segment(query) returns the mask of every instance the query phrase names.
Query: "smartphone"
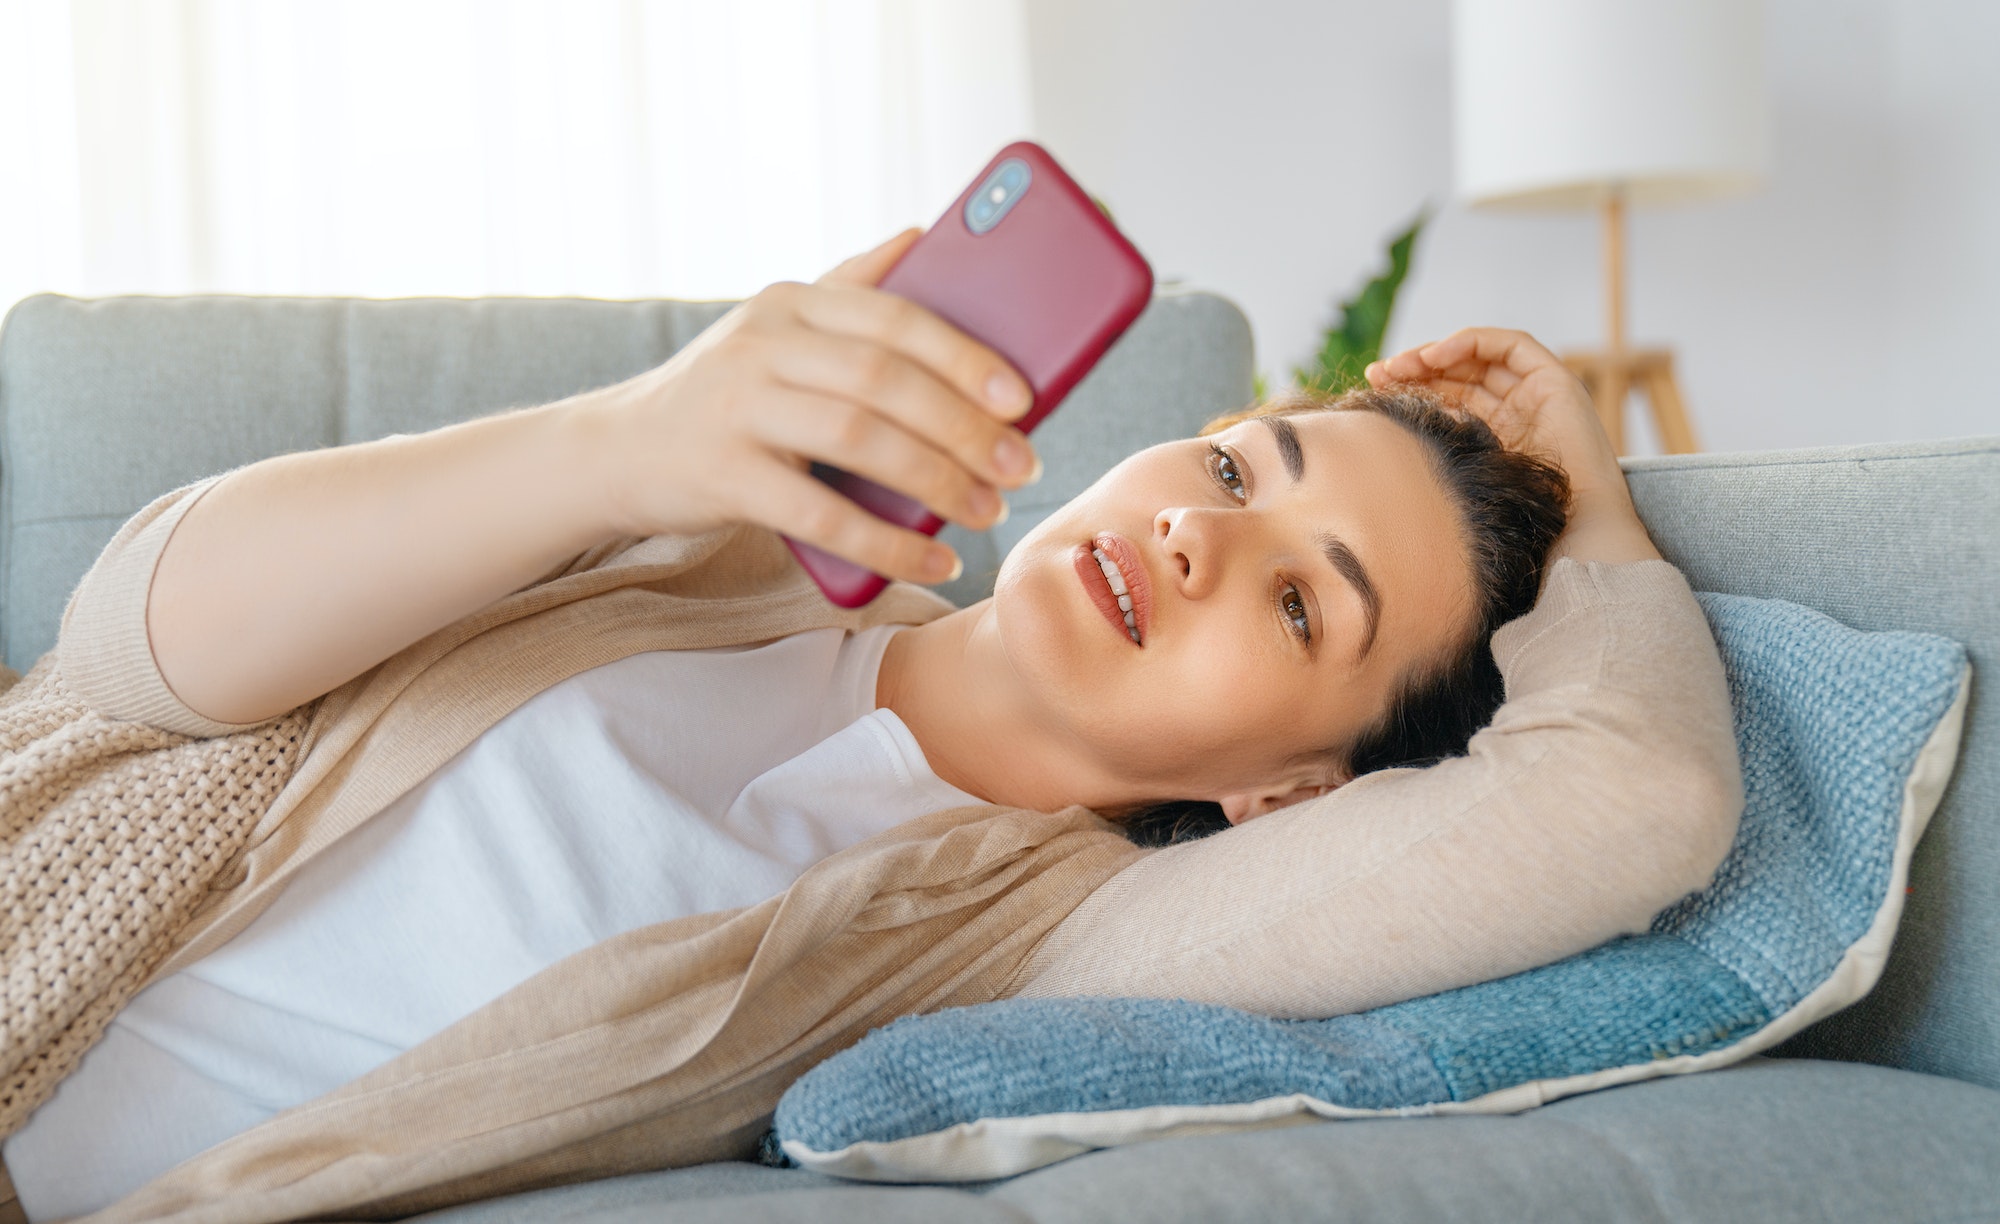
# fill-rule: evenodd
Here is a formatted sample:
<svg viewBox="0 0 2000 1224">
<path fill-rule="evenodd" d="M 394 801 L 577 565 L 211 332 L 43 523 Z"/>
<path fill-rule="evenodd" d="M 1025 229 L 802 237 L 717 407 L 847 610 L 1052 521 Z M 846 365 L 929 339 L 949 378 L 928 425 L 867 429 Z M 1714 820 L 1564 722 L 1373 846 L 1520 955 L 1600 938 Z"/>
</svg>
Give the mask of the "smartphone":
<svg viewBox="0 0 2000 1224">
<path fill-rule="evenodd" d="M 1048 416 L 1144 309 L 1153 294 L 1153 275 L 1147 262 L 1096 204 L 1037 143 L 1022 141 L 1003 147 L 937 222 L 913 244 L 880 282 L 880 287 L 920 304 L 998 352 L 1022 374 L 1033 390 L 1033 405 L 1015 426 L 1027 433 Z M 889 580 L 850 561 L 787 537 L 788 546 L 832 603 L 845 608 L 863 607 L 885 588 Z M 910 498 L 832 466 L 815 463 L 812 474 L 884 520 L 934 536 L 944 520 Z"/>
</svg>

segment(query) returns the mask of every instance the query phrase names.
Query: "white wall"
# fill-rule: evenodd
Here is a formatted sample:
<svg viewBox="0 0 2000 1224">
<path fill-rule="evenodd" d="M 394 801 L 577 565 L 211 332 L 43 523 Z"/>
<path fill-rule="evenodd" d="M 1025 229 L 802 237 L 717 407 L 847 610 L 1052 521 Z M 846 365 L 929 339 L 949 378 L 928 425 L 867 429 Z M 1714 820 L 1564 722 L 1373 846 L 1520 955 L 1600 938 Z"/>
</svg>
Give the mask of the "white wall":
<svg viewBox="0 0 2000 1224">
<path fill-rule="evenodd" d="M 1330 309 L 1381 262 L 1381 245 L 1425 200 L 1442 207 L 1423 240 L 1389 340 L 1397 348 L 1473 322 L 1525 327 L 1559 348 L 1593 344 L 1602 328 L 1595 220 L 1587 215 L 1481 214 L 1450 202 L 1449 0 L 1028 0 L 1037 133 L 1087 186 L 1104 197 L 1163 277 L 1179 276 L 1234 297 L 1252 318 L 1262 367 L 1278 381 L 1309 356 Z M 2000 77 L 1988 64 L 2000 44 L 2000 7 L 1987 0 L 1767 0 L 1776 147 L 1771 183 L 1755 196 L 1633 216 L 1630 323 L 1636 341 L 1673 345 L 1696 428 L 1708 449 L 1746 449 L 2000 433 L 2000 366 L 1990 354 L 2000 321 Z M 1634 449 L 1654 445 L 1641 425 Z"/>
</svg>

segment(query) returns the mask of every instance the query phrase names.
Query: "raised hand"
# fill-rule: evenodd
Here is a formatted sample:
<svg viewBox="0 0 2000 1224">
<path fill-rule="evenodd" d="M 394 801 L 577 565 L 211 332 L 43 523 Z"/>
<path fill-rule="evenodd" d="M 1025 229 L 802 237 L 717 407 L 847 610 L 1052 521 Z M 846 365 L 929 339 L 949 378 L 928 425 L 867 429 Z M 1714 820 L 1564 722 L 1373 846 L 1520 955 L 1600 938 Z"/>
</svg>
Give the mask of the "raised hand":
<svg viewBox="0 0 2000 1224">
<path fill-rule="evenodd" d="M 627 534 L 696 533 L 731 522 L 760 523 L 893 578 L 932 583 L 951 578 L 959 564 L 946 544 L 879 519 L 809 475 L 811 462 L 826 462 L 908 495 L 948 520 L 981 530 L 1005 517 L 1001 492 L 1032 480 L 1040 467 L 1024 435 L 1007 425 L 1029 409 L 1032 392 L 1006 361 L 930 312 L 874 286 L 919 233 L 913 229 L 841 265 L 812 284 L 777 283 L 738 306 L 663 366 L 577 403 L 596 424 L 612 519 Z"/>
<path fill-rule="evenodd" d="M 1570 522 L 1556 554 L 1611 561 L 1657 558 L 1657 553 L 1639 519 L 1615 452 L 1583 384 L 1554 354 L 1525 332 L 1494 328 L 1465 328 L 1445 338 L 1372 363 L 1364 373 L 1371 385 L 1380 387 L 1398 383 L 1424 385 L 1481 417 L 1506 446 L 1556 461 L 1570 477 L 1572 493 Z"/>
</svg>

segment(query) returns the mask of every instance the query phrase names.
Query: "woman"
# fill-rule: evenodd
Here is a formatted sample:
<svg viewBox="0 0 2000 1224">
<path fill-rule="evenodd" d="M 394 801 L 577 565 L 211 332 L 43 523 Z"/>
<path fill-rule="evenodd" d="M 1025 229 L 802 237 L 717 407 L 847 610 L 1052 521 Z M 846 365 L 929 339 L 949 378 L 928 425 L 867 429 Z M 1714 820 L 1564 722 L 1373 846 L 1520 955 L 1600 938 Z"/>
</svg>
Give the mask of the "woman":
<svg viewBox="0 0 2000 1224">
<path fill-rule="evenodd" d="M 365 1074 L 566 958 L 636 927 L 761 902 L 822 859 L 928 812 L 974 806 L 1152 812 L 1150 827 L 1258 820 L 1371 772 L 1459 753 L 1499 696 L 1489 639 L 1532 604 L 1546 553 L 1609 564 L 1657 560 L 1582 389 L 1545 350 L 1517 333 L 1467 332 L 1370 369 L 1370 382 L 1427 387 L 1466 400 L 1514 449 L 1415 394 L 1376 393 L 1334 412 L 1300 402 L 1137 454 L 1034 529 L 1008 557 L 992 600 L 947 615 L 881 609 L 878 620 L 696 650 L 623 652 L 544 686 L 403 791 L 383 783 L 374 817 L 312 858 L 254 915 L 169 964 L 5 1150 L 26 1204 L 39 1216 L 101 1207 L 195 1152 Z M 914 236 L 908 233 L 809 286 L 776 286 L 740 308 L 657 371 L 566 402 L 420 435 L 270 460 L 182 492 L 144 570 L 137 630 L 151 665 L 96 689 L 107 713 L 210 736 L 248 729 L 331 694 L 330 703 L 482 609 L 590 571 L 576 561 L 616 537 L 710 537 L 735 522 L 781 530 L 899 579 L 941 581 L 956 569 L 944 546 L 871 518 L 803 474 L 809 461 L 832 462 L 918 497 L 949 519 L 983 529 L 1037 464 L 1009 420 L 1028 396 L 1004 361 L 929 315 L 870 288 Z M 1536 932 L 1497 959 L 1442 938 L 1393 973 L 1349 984 L 1348 1004 L 1504 971 L 1629 930 L 1703 879 L 1726 848 L 1735 782 L 1717 670 L 1690 600 L 1662 612 L 1707 668 L 1694 730 L 1643 749 L 1618 736 L 1582 778 L 1642 759 L 1694 779 L 1671 797 L 1666 849 L 1611 861 L 1570 899 L 1521 914 Z M 1024 989 L 1183 993 L 1294 1012 L 1282 947 L 1228 949 L 1242 986 L 1205 990 L 1132 956 L 1106 965 L 1101 936 L 1175 894 L 1170 887 L 1118 904 L 1103 888 L 1036 952 Z M 106 670 L 81 642 L 115 612 L 110 580 L 94 574 L 73 602 L 59 654 L 76 677 Z M 1511 811 L 1520 794 L 1471 786 L 1453 802 L 1488 813 Z M 1453 882 L 1468 897 L 1520 847 L 1484 847 L 1488 865 Z M 144 551 L 114 541 L 98 571 L 114 573 Z"/>
</svg>

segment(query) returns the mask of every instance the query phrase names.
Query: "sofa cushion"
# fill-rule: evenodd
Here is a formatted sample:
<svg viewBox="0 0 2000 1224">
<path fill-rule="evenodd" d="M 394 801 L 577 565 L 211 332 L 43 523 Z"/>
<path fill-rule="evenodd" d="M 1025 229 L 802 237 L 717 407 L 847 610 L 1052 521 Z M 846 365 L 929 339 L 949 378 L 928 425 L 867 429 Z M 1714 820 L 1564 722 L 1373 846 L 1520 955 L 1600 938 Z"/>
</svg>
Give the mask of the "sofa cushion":
<svg viewBox="0 0 2000 1224">
<path fill-rule="evenodd" d="M 1897 925 L 1909 855 L 1953 767 L 1966 687 L 1964 652 L 1954 642 L 1916 634 L 1861 634 L 1793 603 L 1703 595 L 1729 677 L 1747 800 L 1737 840 L 1709 886 L 1661 914 L 1650 931 L 1514 977 L 1323 1021 L 1277 1021 L 1228 1008 L 1159 999 L 1017 999 L 900 1020 L 806 1074 L 779 1103 L 776 1131 L 786 1154 L 809 1169 L 874 1180 L 968 1180 L 1011 1174 L 1099 1147 L 1194 1132 L 1386 1113 L 1516 1112 L 1556 1098 L 1643 1078 L 1712 1069 L 1747 1057 L 1859 998 L 1873 985 Z"/>
<path fill-rule="evenodd" d="M 1773 452 L 1677 456 L 1624 461 L 1636 503 L 1661 551 L 1701 590 L 1793 600 L 1816 608 L 1860 630 L 1922 630 L 1964 643 L 1977 673 L 1966 718 L 1962 759 L 1911 865 L 1911 892 L 1897 942 L 1877 990 L 1859 1004 L 1807 1030 L 1781 1051 L 1798 1056 L 1875 1061 L 2000 1087 L 2000 684 L 2000 549 L 2000 437 Z M 1885 395 L 1881 429 L 1898 429 L 1897 391 Z"/>
<path fill-rule="evenodd" d="M 1314 1219 L 1353 1222 L 1757 1221 L 1761 1224 L 1803 1224 L 1807 1221 L 1968 1221 L 1991 1218 L 2000 1158 L 2000 1092 L 1920 1075 L 1847 1065 L 1773 1060 L 1716 1073 L 1629 1086 L 1517 1116 L 1378 1120 L 1139 1145 L 1103 1152 L 1016 1179 L 988 1192 L 1040 1224 L 1106 1220 Z"/>
<path fill-rule="evenodd" d="M 1516 1116 L 1395 1119 L 1183 1138 L 1097 1152 L 1015 1178 L 970 1188 L 898 1187 L 836 1182 L 810 1172 L 718 1164 L 570 1186 L 454 1208 L 421 1218 L 435 1224 L 519 1224 L 552 1220 L 583 1224 L 630 1224 L 659 1220 L 752 1224 L 950 1220 L 1056 1224 L 1141 1219 L 1149 1224 L 1304 1219 L 1350 1224 L 1493 1224 L 1643 1221 L 1672 1224 L 1751 1219 L 1763 1224 L 1987 1220 L 2000 1192 L 2000 1092 L 1952 1080 L 1872 1066 L 1755 1057 L 1715 1074 L 1659 1080 L 1576 1097 Z"/>
</svg>

